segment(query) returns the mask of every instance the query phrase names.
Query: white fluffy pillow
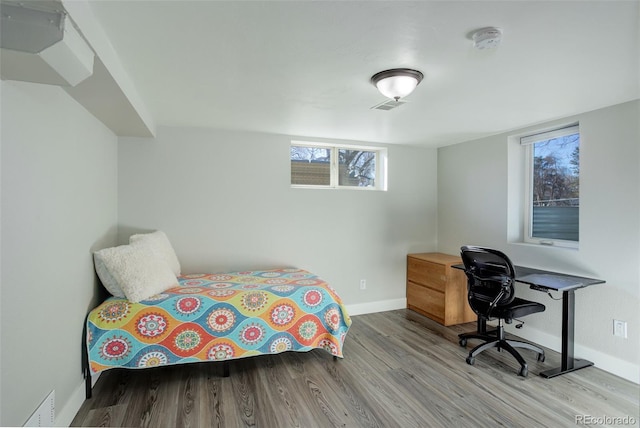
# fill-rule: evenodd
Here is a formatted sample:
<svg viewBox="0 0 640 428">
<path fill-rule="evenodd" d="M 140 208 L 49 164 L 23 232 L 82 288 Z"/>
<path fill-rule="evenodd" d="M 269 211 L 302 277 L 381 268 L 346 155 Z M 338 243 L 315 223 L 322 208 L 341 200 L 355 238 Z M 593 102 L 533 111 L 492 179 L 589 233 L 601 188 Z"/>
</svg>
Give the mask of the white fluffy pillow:
<svg viewBox="0 0 640 428">
<path fill-rule="evenodd" d="M 94 252 L 94 263 L 96 272 L 102 283 L 109 293 L 116 297 L 122 298 L 126 297 L 120 286 L 110 273 L 108 268 L 104 261 L 104 256 L 109 253 L 104 250 Z"/>
<path fill-rule="evenodd" d="M 139 302 L 177 285 L 177 278 L 164 260 L 157 256 L 151 246 L 144 244 L 134 244 L 103 249 L 93 254 L 96 262 L 96 270 L 105 287 L 115 296 L 116 295 L 109 287 L 113 287 L 114 281 L 126 298 L 133 302 Z"/>
<path fill-rule="evenodd" d="M 162 259 L 168 264 L 175 275 L 179 276 L 181 272 L 181 266 L 176 254 L 167 236 L 163 231 L 156 231 L 155 232 L 144 234 L 138 234 L 132 235 L 129 239 L 129 244 L 134 244 L 143 243 L 149 245 L 157 256 Z"/>
</svg>

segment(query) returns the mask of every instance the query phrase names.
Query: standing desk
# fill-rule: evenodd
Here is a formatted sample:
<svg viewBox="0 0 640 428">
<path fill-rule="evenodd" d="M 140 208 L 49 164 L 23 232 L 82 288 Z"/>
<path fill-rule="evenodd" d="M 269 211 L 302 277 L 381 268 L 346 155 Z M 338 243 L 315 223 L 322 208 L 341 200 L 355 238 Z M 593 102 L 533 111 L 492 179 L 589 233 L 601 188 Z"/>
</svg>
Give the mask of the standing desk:
<svg viewBox="0 0 640 428">
<path fill-rule="evenodd" d="M 541 372 L 540 375 L 546 378 L 550 378 L 590 366 L 595 363 L 574 357 L 575 298 L 575 290 L 592 285 L 605 283 L 605 280 L 570 275 L 515 265 L 515 281 L 530 285 L 531 289 L 544 292 L 552 291 L 561 291 L 563 303 L 562 320 L 562 333 L 561 366 Z M 486 320 L 478 317 L 478 332 L 486 332 Z M 452 267 L 464 270 L 464 265 L 460 264 Z"/>
</svg>

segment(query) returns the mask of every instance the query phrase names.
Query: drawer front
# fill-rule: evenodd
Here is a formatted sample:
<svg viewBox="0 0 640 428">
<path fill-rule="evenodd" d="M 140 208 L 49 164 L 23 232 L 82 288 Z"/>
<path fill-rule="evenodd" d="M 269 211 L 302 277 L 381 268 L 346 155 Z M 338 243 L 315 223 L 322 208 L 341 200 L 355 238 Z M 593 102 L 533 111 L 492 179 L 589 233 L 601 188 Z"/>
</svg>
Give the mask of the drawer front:
<svg viewBox="0 0 640 428">
<path fill-rule="evenodd" d="M 446 266 L 444 265 L 408 257 L 407 262 L 407 280 L 418 284 L 422 284 L 434 289 L 444 292 L 445 291 L 447 279 L 446 274 Z"/>
<path fill-rule="evenodd" d="M 421 310 L 428 316 L 441 323 L 444 322 L 445 308 L 445 298 L 444 293 L 416 284 L 412 282 L 407 282 L 407 305 Z"/>
</svg>

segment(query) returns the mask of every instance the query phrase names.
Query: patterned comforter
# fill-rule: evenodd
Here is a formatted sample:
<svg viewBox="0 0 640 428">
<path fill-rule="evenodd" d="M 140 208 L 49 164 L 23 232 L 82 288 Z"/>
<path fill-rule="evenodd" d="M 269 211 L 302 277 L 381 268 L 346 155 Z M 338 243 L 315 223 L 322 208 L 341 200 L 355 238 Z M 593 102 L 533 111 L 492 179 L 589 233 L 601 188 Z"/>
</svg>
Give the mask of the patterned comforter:
<svg viewBox="0 0 640 428">
<path fill-rule="evenodd" d="M 338 295 L 328 284 L 315 275 L 301 269 L 275 269 L 263 271 L 250 271 L 216 274 L 198 274 L 178 277 L 179 286 L 135 304 L 123 298 L 111 297 L 89 313 L 87 321 L 87 333 L 86 342 L 91 374 L 116 367 L 138 368 L 194 362 L 228 360 L 263 354 L 274 354 L 287 351 L 308 351 L 315 348 L 321 348 L 338 357 L 342 357 L 342 346 L 351 321 Z"/>
</svg>

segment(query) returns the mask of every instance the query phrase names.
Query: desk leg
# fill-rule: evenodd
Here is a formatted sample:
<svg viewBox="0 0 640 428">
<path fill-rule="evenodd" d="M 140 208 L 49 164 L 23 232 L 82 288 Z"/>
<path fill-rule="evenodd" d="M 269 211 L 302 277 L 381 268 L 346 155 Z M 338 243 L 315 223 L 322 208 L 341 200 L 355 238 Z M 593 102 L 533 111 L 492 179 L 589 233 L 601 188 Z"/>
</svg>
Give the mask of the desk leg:
<svg viewBox="0 0 640 428">
<path fill-rule="evenodd" d="M 546 378 L 550 378 L 587 367 L 591 366 L 595 363 L 585 360 L 574 358 L 574 334 L 575 312 L 575 295 L 574 290 L 563 291 L 563 309 L 562 332 L 561 366 L 557 368 L 541 372 L 540 375 Z"/>
</svg>

